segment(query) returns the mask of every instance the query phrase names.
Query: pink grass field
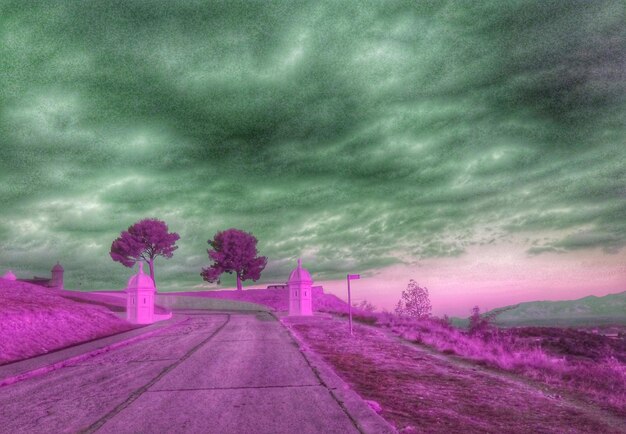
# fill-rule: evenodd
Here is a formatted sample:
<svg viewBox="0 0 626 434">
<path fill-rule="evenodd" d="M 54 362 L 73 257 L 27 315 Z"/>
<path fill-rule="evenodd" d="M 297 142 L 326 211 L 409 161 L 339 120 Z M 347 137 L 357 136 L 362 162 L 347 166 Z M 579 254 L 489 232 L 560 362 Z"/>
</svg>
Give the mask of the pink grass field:
<svg viewBox="0 0 626 434">
<path fill-rule="evenodd" d="M 377 315 L 376 325 L 389 329 L 406 340 L 432 348 L 444 354 L 453 355 L 493 368 L 521 375 L 548 385 L 563 388 L 585 400 L 612 411 L 626 418 L 626 342 L 623 338 L 613 339 L 581 330 L 563 328 L 521 327 L 502 329 L 492 327 L 477 334 L 473 334 L 451 327 L 443 321 L 434 319 L 418 321 L 399 318 L 392 315 Z"/>
<path fill-rule="evenodd" d="M 442 353 L 424 345 L 410 343 L 400 338 L 385 327 L 377 327 L 355 324 L 353 337 L 349 334 L 346 318 L 322 316 L 311 317 L 287 317 L 283 320 L 288 323 L 304 343 L 318 354 L 364 399 L 374 401 L 380 406 L 382 416 L 402 433 L 435 433 L 440 434 L 457 433 L 626 433 L 626 423 L 622 415 L 572 396 L 564 387 L 551 386 L 456 356 Z"/>
<path fill-rule="evenodd" d="M 0 365 L 46 353 L 82 342 L 128 330 L 134 327 L 105 307 L 66 299 L 54 290 L 23 282 L 12 281 L 0 278 Z"/>
</svg>

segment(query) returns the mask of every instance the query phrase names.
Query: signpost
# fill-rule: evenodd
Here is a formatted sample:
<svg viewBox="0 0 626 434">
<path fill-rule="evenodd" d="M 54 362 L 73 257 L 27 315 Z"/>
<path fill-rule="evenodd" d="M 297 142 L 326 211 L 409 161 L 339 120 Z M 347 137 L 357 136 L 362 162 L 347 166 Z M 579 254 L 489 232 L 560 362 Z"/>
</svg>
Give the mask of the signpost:
<svg viewBox="0 0 626 434">
<path fill-rule="evenodd" d="M 349 320 L 350 334 L 353 335 L 352 314 L 351 292 L 350 289 L 350 280 L 360 279 L 360 275 L 358 274 L 348 274 L 347 277 L 348 294 L 349 314 Z"/>
</svg>

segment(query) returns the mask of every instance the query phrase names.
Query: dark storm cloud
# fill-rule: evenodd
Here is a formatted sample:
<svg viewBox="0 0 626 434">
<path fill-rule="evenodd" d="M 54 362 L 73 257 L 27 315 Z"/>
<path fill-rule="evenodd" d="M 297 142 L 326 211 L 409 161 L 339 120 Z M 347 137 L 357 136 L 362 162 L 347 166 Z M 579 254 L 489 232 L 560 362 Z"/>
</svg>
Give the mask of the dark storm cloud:
<svg viewBox="0 0 626 434">
<path fill-rule="evenodd" d="M 528 253 L 599 248 L 614 254 L 626 244 L 626 149 L 624 125 L 626 114 L 625 4 L 613 1 L 422 2 L 388 2 L 377 4 L 338 2 L 91 2 L 4 3 L 0 8 L 0 90 L 0 178 L 2 266 L 32 269 L 60 256 L 73 271 L 89 264 L 99 285 L 122 284 L 126 272 L 108 262 L 108 246 L 120 231 L 142 217 L 160 217 L 182 236 L 175 258 L 161 262 L 160 276 L 167 282 L 192 282 L 205 259 L 206 240 L 221 228 L 238 227 L 257 234 L 262 252 L 271 258 L 267 278 L 282 279 L 296 256 L 305 255 L 319 276 L 334 277 L 349 268 L 368 269 L 435 256 L 459 256 L 469 245 L 490 243 L 521 232 L 535 242 Z"/>
</svg>

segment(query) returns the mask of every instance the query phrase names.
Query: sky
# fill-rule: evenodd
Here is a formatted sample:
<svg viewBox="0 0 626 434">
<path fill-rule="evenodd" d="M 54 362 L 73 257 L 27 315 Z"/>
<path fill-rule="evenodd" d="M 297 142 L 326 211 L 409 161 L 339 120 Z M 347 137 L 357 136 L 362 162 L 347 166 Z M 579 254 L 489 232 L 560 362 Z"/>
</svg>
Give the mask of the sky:
<svg viewBox="0 0 626 434">
<path fill-rule="evenodd" d="M 380 308 L 392 309 L 410 278 L 429 288 L 435 314 L 469 315 L 472 305 L 488 308 L 524 301 L 575 298 L 626 290 L 626 3 L 622 1 L 396 1 L 374 2 L 308 1 L 95 1 L 1 2 L 0 15 L 0 272 L 10 268 L 21 278 L 47 274 L 57 259 L 64 265 L 66 288 L 122 289 L 132 272 L 109 258 L 110 243 L 134 222 L 147 217 L 162 219 L 182 237 L 172 259 L 156 259 L 156 277 L 159 290 L 202 289 L 201 267 L 208 265 L 207 242 L 218 231 L 233 227 L 253 233 L 269 263 L 256 286 L 285 281 L 300 256 L 316 282 L 343 296 L 346 273 L 361 273 L 361 280 L 352 282 L 355 300 L 368 299 Z M 234 279 L 227 275 L 220 287 L 233 287 Z"/>
</svg>

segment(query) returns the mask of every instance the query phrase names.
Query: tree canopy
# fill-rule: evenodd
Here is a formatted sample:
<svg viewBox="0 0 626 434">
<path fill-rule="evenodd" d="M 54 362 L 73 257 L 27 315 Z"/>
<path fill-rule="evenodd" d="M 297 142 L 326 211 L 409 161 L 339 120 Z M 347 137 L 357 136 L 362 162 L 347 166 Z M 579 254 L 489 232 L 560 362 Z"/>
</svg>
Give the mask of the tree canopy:
<svg viewBox="0 0 626 434">
<path fill-rule="evenodd" d="M 212 247 L 207 250 L 209 258 L 213 263 L 209 266 L 202 269 L 201 275 L 205 281 L 220 283 L 220 276 L 224 273 L 230 274 L 235 273 L 237 278 L 237 289 L 242 291 L 242 281 L 247 280 L 258 280 L 267 263 L 267 258 L 263 256 L 257 256 L 257 240 L 252 234 L 236 229 L 232 228 L 217 233 L 212 240 L 208 240 L 208 244 Z"/>
<path fill-rule="evenodd" d="M 151 218 L 141 220 L 129 227 L 127 231 L 123 231 L 118 238 L 114 240 L 111 246 L 110 255 L 113 260 L 119 262 L 127 267 L 131 267 L 138 261 L 146 261 L 149 265 L 151 278 L 155 281 L 154 268 L 154 259 L 158 256 L 162 256 L 166 258 L 172 258 L 174 250 L 178 248 L 175 244 L 180 238 L 178 234 L 174 232 L 170 233 L 166 223 L 158 219 Z"/>
<path fill-rule="evenodd" d="M 417 318 L 424 318 L 430 316 L 432 308 L 429 297 L 429 293 L 427 287 L 421 287 L 415 280 L 411 279 L 406 289 L 402 293 L 402 298 L 399 300 L 395 310 L 397 314 Z"/>
</svg>

